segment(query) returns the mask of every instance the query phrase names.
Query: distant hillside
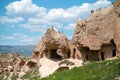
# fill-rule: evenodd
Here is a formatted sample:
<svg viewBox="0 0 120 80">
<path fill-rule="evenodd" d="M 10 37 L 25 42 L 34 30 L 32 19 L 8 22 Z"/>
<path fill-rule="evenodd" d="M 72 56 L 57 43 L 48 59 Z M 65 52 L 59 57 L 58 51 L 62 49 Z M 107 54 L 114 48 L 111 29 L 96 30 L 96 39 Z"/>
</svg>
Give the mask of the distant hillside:
<svg viewBox="0 0 120 80">
<path fill-rule="evenodd" d="M 17 53 L 23 56 L 30 56 L 32 53 L 35 47 L 35 45 L 31 45 L 17 46 L 11 46 L 3 45 L 5 46 L 0 46 L 0 53 L 6 53 L 4 54 L 11 53 Z"/>
</svg>

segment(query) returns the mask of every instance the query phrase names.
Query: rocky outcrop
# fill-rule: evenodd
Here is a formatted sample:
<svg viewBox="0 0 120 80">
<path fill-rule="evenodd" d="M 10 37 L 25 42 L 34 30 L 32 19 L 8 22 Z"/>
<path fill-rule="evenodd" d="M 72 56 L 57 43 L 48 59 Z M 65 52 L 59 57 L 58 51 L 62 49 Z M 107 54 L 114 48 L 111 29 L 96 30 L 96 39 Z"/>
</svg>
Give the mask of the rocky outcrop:
<svg viewBox="0 0 120 80">
<path fill-rule="evenodd" d="M 11 80 L 12 77 L 16 75 L 19 77 L 17 78 L 22 77 L 28 72 L 28 71 L 33 69 L 36 68 L 37 68 L 37 63 L 33 61 L 30 59 L 28 59 L 15 53 L 9 53 L 7 54 L 0 54 L 0 80 Z"/>
<path fill-rule="evenodd" d="M 77 27 L 80 27 L 78 28 L 80 29 L 76 28 L 76 30 L 74 36 L 72 40 L 75 40 L 76 43 L 76 41 L 78 42 L 84 47 L 89 47 L 90 50 L 100 50 L 102 45 L 102 44 L 106 44 L 108 43 L 109 45 L 110 41 L 110 40 L 114 39 L 114 33 L 115 35 L 114 27 L 112 26 L 116 25 L 112 23 L 116 23 L 114 14 L 112 10 L 112 6 L 108 8 L 100 11 L 98 11 L 93 15 L 89 17 L 91 18 L 87 20 L 86 24 L 83 25 L 83 21 L 81 19 L 81 22 L 78 18 Z"/>
<path fill-rule="evenodd" d="M 117 49 L 117 51 L 119 54 L 120 57 L 120 34 L 119 36 L 120 32 L 120 0 L 115 0 L 117 1 L 113 4 L 114 8 L 113 9 L 116 15 L 116 21 L 115 30 L 116 32 L 115 37 L 115 41 Z"/>
<path fill-rule="evenodd" d="M 18 60 L 20 57 L 20 55 L 13 53 L 10 53 L 6 54 L 0 54 L 0 79 L 4 80 L 2 79 L 6 80 L 5 79 L 7 80 L 8 78 L 7 79 L 8 76 L 8 74 L 9 76 L 11 72 L 14 72 L 14 66 L 18 61 Z M 7 77 L 5 77 L 6 75 Z"/>
<path fill-rule="evenodd" d="M 100 8 L 95 11 L 91 10 L 91 13 L 88 19 L 87 20 L 77 19 L 77 23 L 75 31 L 73 36 L 71 40 L 69 42 L 66 37 L 66 36 L 59 32 L 58 32 L 52 28 L 52 27 L 47 30 L 45 34 L 37 45 L 33 53 L 32 57 L 32 61 L 38 63 L 39 71 L 42 77 L 45 77 L 51 74 L 57 70 L 59 70 L 70 69 L 76 65 L 79 66 L 81 66 L 84 60 L 86 62 L 90 60 L 94 60 L 97 61 L 102 60 L 106 60 L 111 59 L 111 57 L 117 58 L 115 57 L 120 57 L 120 35 L 119 37 L 120 31 L 120 1 L 118 0 L 115 3 L 107 8 L 103 9 Z M 72 61 L 75 65 L 74 66 L 64 66 L 66 65 L 61 66 L 57 65 L 63 60 L 66 60 L 63 58 L 70 58 L 69 61 L 72 59 Z M 63 61 L 62 64 L 63 62 L 66 64 L 69 62 Z"/>
<path fill-rule="evenodd" d="M 42 77 L 46 77 L 55 72 L 55 71 L 64 70 L 67 68 L 68 69 L 70 68 L 82 66 L 83 61 L 82 63 L 82 61 L 77 59 L 73 60 L 74 59 L 68 59 L 68 62 L 65 62 L 66 64 L 61 66 L 62 65 L 58 65 L 62 62 L 64 61 L 61 60 L 66 60 L 64 59 L 69 58 L 69 50 L 68 41 L 66 37 L 66 36 L 61 33 L 56 31 L 53 27 L 52 27 L 48 29 L 45 34 L 37 45 L 33 53 L 32 57 L 32 61 L 34 61 L 38 63 L 39 71 L 39 72 L 41 76 Z M 72 62 L 75 64 L 71 65 L 65 65 L 70 61 L 72 64 Z"/>
<path fill-rule="evenodd" d="M 13 67 L 12 69 L 13 65 L 15 65 L 17 63 L 18 59 L 19 58 L 21 57 L 17 54 L 11 53 L 7 53 L 9 54 L 0 54 L 0 68 L 2 72 L 2 73 L 6 71 L 13 71 Z M 11 68 L 11 66 L 12 66 L 12 67 Z"/>
<path fill-rule="evenodd" d="M 41 66 L 39 68 L 39 72 L 41 77 L 44 78 L 42 77 L 47 77 L 48 76 L 56 71 L 60 71 L 73 68 L 74 67 L 78 67 L 82 66 L 83 61 L 82 60 L 74 59 L 65 59 L 57 61 L 52 60 L 47 58 L 41 58 L 40 61 L 39 60 Z"/>
<path fill-rule="evenodd" d="M 103 60 L 107 58 L 109 58 L 115 56 L 120 56 L 120 35 L 119 37 L 120 31 L 120 17 L 119 19 L 120 11 L 120 4 L 119 0 L 116 0 L 118 1 L 113 4 L 115 5 L 112 5 L 109 7 L 105 9 L 97 9 L 97 11 L 92 11 L 91 15 L 90 16 L 86 21 L 79 19 L 77 21 L 76 29 L 72 39 L 70 43 L 70 46 L 72 46 L 71 51 L 71 53 L 78 54 L 77 52 L 78 50 L 84 60 L 89 58 L 97 60 Z"/>
<path fill-rule="evenodd" d="M 46 57 L 50 59 L 51 58 L 57 59 L 66 58 L 68 57 L 67 54 L 69 48 L 68 45 L 68 41 L 66 37 L 66 36 L 59 32 L 56 31 L 56 29 L 55 31 L 53 27 L 52 27 L 48 29 L 45 34 L 37 45 L 35 49 L 32 58 L 33 56 L 33 60 L 37 61 L 37 58 L 39 60 L 41 58 Z"/>
</svg>

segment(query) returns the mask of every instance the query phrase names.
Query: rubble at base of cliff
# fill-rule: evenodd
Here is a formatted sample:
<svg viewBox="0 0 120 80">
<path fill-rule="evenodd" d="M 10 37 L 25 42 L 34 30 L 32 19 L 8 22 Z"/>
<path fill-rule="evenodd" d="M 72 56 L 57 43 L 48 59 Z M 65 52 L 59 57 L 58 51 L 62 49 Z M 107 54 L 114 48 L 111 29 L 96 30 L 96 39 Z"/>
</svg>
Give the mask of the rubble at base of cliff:
<svg viewBox="0 0 120 80">
<path fill-rule="evenodd" d="M 34 71 L 34 69 L 37 69 L 37 63 L 34 62 L 29 59 L 31 58 L 27 58 L 19 55 L 20 54 L 12 53 L 4 54 L 0 53 L 0 80 L 10 80 L 15 77 L 20 78 L 24 76 L 27 72 L 31 70 Z"/>
<path fill-rule="evenodd" d="M 76 59 L 68 59 L 56 60 L 58 61 L 54 60 L 51 60 L 47 58 L 44 58 L 40 59 L 40 65 L 31 58 L 30 57 L 28 58 L 21 56 L 15 53 L 1 54 L 0 52 L 0 80 L 15 80 L 13 79 L 18 80 L 27 80 L 31 79 L 35 77 L 39 78 L 39 79 L 43 77 L 47 77 L 48 75 L 53 73 L 57 71 L 61 71 L 70 69 L 74 67 L 78 67 L 83 65 L 81 64 L 84 63 L 80 60 Z M 45 71 L 46 70 L 48 71 Z"/>
</svg>

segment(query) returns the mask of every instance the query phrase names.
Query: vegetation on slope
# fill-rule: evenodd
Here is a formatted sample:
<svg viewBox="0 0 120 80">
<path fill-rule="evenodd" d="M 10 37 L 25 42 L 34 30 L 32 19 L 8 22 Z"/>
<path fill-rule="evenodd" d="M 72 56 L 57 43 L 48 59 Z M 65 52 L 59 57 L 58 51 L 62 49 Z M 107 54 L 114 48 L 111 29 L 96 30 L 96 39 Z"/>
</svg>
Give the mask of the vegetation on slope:
<svg viewBox="0 0 120 80">
<path fill-rule="evenodd" d="M 24 80 L 24 79 L 35 80 L 40 80 L 39 72 L 38 68 L 34 68 L 36 69 L 32 69 L 27 72 L 22 78 Z"/>
<path fill-rule="evenodd" d="M 24 76 L 20 77 L 17 76 L 19 75 L 13 75 L 11 78 L 11 80 L 18 80 L 18 78 L 22 80 L 40 80 L 39 72 L 38 68 L 33 68 L 29 70 Z"/>
<path fill-rule="evenodd" d="M 99 62 L 93 62 L 84 66 L 77 68 L 72 68 L 74 69 L 58 72 L 57 72 L 53 74 L 46 78 L 40 79 L 43 80 L 120 80 L 117 78 L 120 78 L 120 59 L 116 59 L 116 60 L 105 61 Z"/>
</svg>

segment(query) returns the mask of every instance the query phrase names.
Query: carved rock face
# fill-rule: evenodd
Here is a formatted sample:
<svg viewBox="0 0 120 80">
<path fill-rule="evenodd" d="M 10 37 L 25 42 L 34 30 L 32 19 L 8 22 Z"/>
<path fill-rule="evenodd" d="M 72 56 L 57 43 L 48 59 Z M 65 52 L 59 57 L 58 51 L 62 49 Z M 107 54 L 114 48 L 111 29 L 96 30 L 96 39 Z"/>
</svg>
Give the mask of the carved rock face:
<svg viewBox="0 0 120 80">
<path fill-rule="evenodd" d="M 93 58 L 97 58 L 95 59 L 98 60 L 102 60 L 100 59 L 101 57 L 101 52 L 105 53 L 104 56 L 105 58 L 109 58 L 112 57 L 112 54 L 116 53 L 116 56 L 120 56 L 120 34 L 119 36 L 120 32 L 120 0 L 117 0 L 114 4 L 105 9 L 100 9 L 91 14 L 89 18 L 86 21 L 79 19 L 77 21 L 76 29 L 73 36 L 71 41 L 70 42 L 70 47 L 76 45 L 75 47 L 77 47 L 77 45 L 79 45 L 78 52 L 79 50 L 82 55 L 82 58 L 90 59 L 90 58 L 92 59 Z M 109 46 L 103 51 L 102 52 L 103 47 L 104 46 Z M 71 52 L 73 55 L 73 49 L 75 48 L 71 48 Z M 96 52 L 97 55 L 96 56 L 94 55 L 91 54 L 93 53 Z M 87 50 L 85 49 L 88 48 Z M 77 54 L 79 53 L 74 53 Z M 89 55 L 89 58 L 88 57 Z"/>
<path fill-rule="evenodd" d="M 120 34 L 119 36 L 120 32 L 120 0 L 115 0 L 117 1 L 113 4 L 114 8 L 113 7 L 115 14 L 116 12 L 116 23 L 118 23 L 114 26 L 116 26 L 115 29 L 116 33 L 115 34 L 115 41 L 117 49 L 117 53 L 119 53 L 118 57 L 119 55 L 120 57 Z"/>
<path fill-rule="evenodd" d="M 77 42 L 80 43 L 82 45 L 84 46 L 82 47 L 87 47 L 91 50 L 100 50 L 102 45 L 106 44 L 110 44 L 110 42 L 113 38 L 114 39 L 116 33 L 115 29 L 116 23 L 117 25 L 116 21 L 116 17 L 115 14 L 113 10 L 113 6 L 109 6 L 111 7 L 101 10 L 97 10 L 95 14 L 93 15 L 92 16 L 90 19 L 88 19 L 86 23 L 80 19 L 77 22 L 76 30 L 72 40 L 74 41 L 72 42 L 77 43 Z M 75 39 L 76 42 L 74 42 Z"/>
<path fill-rule="evenodd" d="M 69 49 L 72 49 L 71 46 L 75 45 L 79 45 L 74 47 L 76 47 L 78 52 L 81 53 L 81 51 L 80 51 L 83 47 L 88 48 L 89 48 L 89 51 L 93 50 L 97 51 L 101 50 L 103 45 L 112 45 L 111 41 L 113 40 L 115 44 L 116 50 L 117 53 L 120 54 L 120 35 L 119 37 L 120 31 L 120 0 L 116 0 L 118 1 L 114 3 L 114 4 L 105 9 L 97 9 L 96 11 L 92 11 L 92 12 L 89 18 L 85 21 L 81 19 L 78 19 L 77 22 L 76 28 L 73 36 L 71 41 L 69 43 L 69 47 L 68 45 L 68 41 L 66 37 L 62 33 L 58 32 L 51 27 L 51 28 L 47 30 L 45 34 L 37 45 L 35 51 L 35 52 L 37 51 L 40 53 L 37 55 L 34 53 L 32 54 L 38 56 L 36 58 L 38 59 L 39 58 L 38 55 L 41 58 L 46 57 L 50 58 L 53 52 L 54 53 L 59 55 L 58 55 L 66 58 L 67 54 Z M 72 54 L 73 54 L 73 52 L 69 53 Z M 80 54 L 79 57 L 81 56 Z M 70 50 L 72 51 L 74 50 Z M 120 56 L 119 54 L 118 56 Z"/>
<path fill-rule="evenodd" d="M 37 45 L 34 53 L 33 54 L 34 59 L 35 59 L 35 55 L 40 57 L 36 57 L 36 59 L 45 57 L 50 58 L 51 58 L 51 55 L 56 54 L 56 56 L 62 56 L 60 57 L 65 58 L 66 57 L 65 53 L 66 54 L 69 48 L 68 45 L 68 41 L 66 37 L 66 36 L 61 33 L 56 31 L 57 30 L 53 30 L 55 29 L 51 27 L 51 28 L 47 30 L 45 34 Z M 38 52 L 40 53 L 36 55 L 36 52 Z"/>
</svg>

